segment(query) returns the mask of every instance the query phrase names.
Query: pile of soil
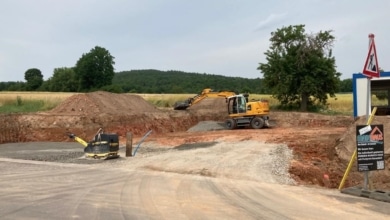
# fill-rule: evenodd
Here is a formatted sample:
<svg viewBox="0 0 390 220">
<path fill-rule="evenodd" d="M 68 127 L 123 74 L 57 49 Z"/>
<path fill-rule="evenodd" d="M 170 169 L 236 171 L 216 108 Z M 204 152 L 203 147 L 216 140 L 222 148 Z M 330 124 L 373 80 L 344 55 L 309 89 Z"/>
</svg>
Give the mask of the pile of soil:
<svg viewBox="0 0 390 220">
<path fill-rule="evenodd" d="M 198 114 L 216 114 L 222 116 L 225 120 L 228 116 L 228 112 L 227 108 L 226 99 L 222 97 L 215 98 L 211 98 L 207 97 L 208 98 L 205 98 L 201 101 L 193 105 L 188 108 L 189 111 L 195 112 Z"/>
<path fill-rule="evenodd" d="M 227 118 L 219 113 L 221 112 L 212 110 L 220 108 L 209 108 L 203 114 L 201 110 L 176 111 L 170 110 L 161 110 L 148 102 L 140 96 L 131 94 L 117 94 L 101 91 L 89 93 L 73 95 L 65 100 L 55 108 L 50 111 L 31 114 L 18 115 L 12 122 L 2 133 L 9 133 L 8 130 L 18 128 L 15 136 L 7 135 L 7 139 L 0 141 L 0 143 L 39 141 L 73 141 L 65 134 L 69 132 L 73 133 L 86 140 L 91 139 L 98 129 L 102 128 L 108 133 L 117 133 L 122 140 L 126 137 L 126 133 L 130 132 L 137 136 L 142 135 L 151 130 L 155 133 L 183 132 L 200 121 L 209 120 L 219 120 Z"/>
<path fill-rule="evenodd" d="M 55 108 L 50 111 L 49 114 L 66 115 L 84 115 L 91 116 L 103 114 L 116 115 L 141 115 L 145 113 L 160 113 L 161 111 L 157 108 L 143 99 L 141 96 L 130 94 L 118 94 L 101 91 L 89 93 L 74 95 L 68 98 L 63 102 Z"/>
</svg>

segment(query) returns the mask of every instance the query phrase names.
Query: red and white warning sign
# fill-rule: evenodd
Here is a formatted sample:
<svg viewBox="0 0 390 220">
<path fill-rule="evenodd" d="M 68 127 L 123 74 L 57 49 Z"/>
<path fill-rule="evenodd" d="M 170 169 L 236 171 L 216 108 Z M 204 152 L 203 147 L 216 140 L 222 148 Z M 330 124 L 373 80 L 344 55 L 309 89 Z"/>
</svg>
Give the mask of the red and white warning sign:
<svg viewBox="0 0 390 220">
<path fill-rule="evenodd" d="M 380 77 L 380 72 L 378 64 L 378 60 L 377 57 L 375 44 L 374 39 L 374 34 L 370 34 L 369 37 L 370 42 L 369 46 L 369 50 L 366 61 L 364 66 L 363 73 L 365 75 L 368 77 Z"/>
</svg>

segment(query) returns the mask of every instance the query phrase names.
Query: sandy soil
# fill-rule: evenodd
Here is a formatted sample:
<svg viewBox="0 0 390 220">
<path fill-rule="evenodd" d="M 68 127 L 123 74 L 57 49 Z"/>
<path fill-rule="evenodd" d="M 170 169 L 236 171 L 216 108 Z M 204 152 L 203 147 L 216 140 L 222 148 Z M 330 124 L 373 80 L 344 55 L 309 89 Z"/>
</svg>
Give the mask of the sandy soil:
<svg viewBox="0 0 390 220">
<path fill-rule="evenodd" d="M 242 140 L 238 138 L 233 142 L 230 137 L 207 142 L 192 142 L 172 147 L 156 142 L 159 138 L 145 142 L 134 157 L 123 157 L 123 147 L 120 151 L 121 157 L 114 160 L 99 160 L 87 159 L 74 153 L 83 153 L 78 143 L 52 142 L 9 143 L 0 145 L 0 167 L 2 188 L 0 186 L 0 216 L 4 219 L 200 219 L 322 219 L 387 219 L 390 214 L 388 203 L 340 193 L 338 190 L 311 186 L 297 186 L 287 173 L 293 151 L 283 144 L 269 144 L 256 140 Z M 165 144 L 174 143 L 171 141 L 164 141 Z"/>
<path fill-rule="evenodd" d="M 100 127 L 109 132 L 114 132 L 120 134 L 122 146 L 125 142 L 125 136 L 128 131 L 134 134 L 134 143 L 141 138 L 147 131 L 152 130 L 152 135 L 147 139 L 147 143 L 156 143 L 160 146 L 168 148 L 189 144 L 222 141 L 229 143 L 252 141 L 275 144 L 283 144 L 292 150 L 292 157 L 290 161 L 288 170 L 291 176 L 297 184 L 312 185 L 334 188 L 338 187 L 353 151 L 356 147 L 355 141 L 355 129 L 357 124 L 364 124 L 366 119 L 362 118 L 356 121 L 350 116 L 329 116 L 317 114 L 292 112 L 272 112 L 270 116 L 273 126 L 272 128 L 256 130 L 250 129 L 224 130 L 208 130 L 192 132 L 186 131 L 203 121 L 210 121 L 223 122 L 227 117 L 224 99 L 218 98 L 205 100 L 185 111 L 177 111 L 157 108 L 147 102 L 141 96 L 126 94 L 113 94 L 105 92 L 96 92 L 72 96 L 52 111 L 29 114 L 0 115 L 0 120 L 4 122 L 0 130 L 0 143 L 45 141 L 50 142 L 72 142 L 64 133 L 71 132 L 86 140 L 92 137 Z M 390 158 L 386 155 L 386 170 L 372 172 L 371 179 L 376 189 L 390 190 Z M 363 174 L 356 171 L 356 163 L 348 178 L 345 187 L 363 184 Z M 390 129 L 386 116 L 377 116 L 374 122 L 384 124 L 385 129 L 390 135 Z M 385 150 L 388 156 L 390 152 L 389 144 L 385 144 Z M 154 166 L 149 169 L 162 169 Z"/>
</svg>

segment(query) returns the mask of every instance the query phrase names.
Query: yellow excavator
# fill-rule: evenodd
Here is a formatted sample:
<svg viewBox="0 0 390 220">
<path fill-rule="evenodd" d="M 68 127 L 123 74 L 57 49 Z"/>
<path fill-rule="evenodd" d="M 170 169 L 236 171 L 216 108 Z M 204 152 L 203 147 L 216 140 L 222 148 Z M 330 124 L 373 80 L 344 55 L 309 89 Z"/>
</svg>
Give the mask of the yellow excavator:
<svg viewBox="0 0 390 220">
<path fill-rule="evenodd" d="M 198 103 L 204 99 L 209 97 L 213 98 L 217 98 L 222 97 L 224 98 L 238 94 L 237 92 L 224 90 L 220 91 L 213 91 L 213 90 L 209 88 L 204 88 L 201 93 L 184 101 L 176 102 L 174 105 L 174 110 L 185 110 L 189 107 Z"/>
<path fill-rule="evenodd" d="M 237 95 L 230 96 L 226 99 L 229 117 L 230 118 L 225 121 L 225 125 L 227 129 L 233 129 L 241 127 L 245 127 L 249 126 L 254 129 L 259 129 L 265 127 L 270 127 L 269 120 L 269 105 L 268 100 L 248 101 L 249 94 L 239 94 Z"/>
<path fill-rule="evenodd" d="M 100 128 L 91 141 L 87 142 L 82 139 L 74 134 L 69 132 L 67 133 L 68 137 L 73 139 L 78 142 L 82 145 L 84 146 L 85 157 L 87 158 L 100 159 L 109 159 L 118 158 L 119 156 L 118 152 L 119 150 L 119 139 L 118 134 L 112 134 L 104 133 L 103 129 L 101 128 Z"/>
<path fill-rule="evenodd" d="M 255 129 L 258 129 L 266 127 L 270 127 L 269 120 L 269 104 L 267 100 L 253 100 L 249 101 L 249 94 L 239 94 L 238 92 L 230 91 L 220 91 L 216 92 L 209 88 L 206 88 L 199 94 L 185 101 L 175 103 L 174 108 L 176 110 L 184 110 L 191 106 L 196 104 L 208 97 L 216 98 L 221 97 L 226 98 L 227 107 L 229 118 L 225 121 L 225 125 L 227 129 L 233 129 L 241 127 L 247 127 L 249 126 Z"/>
</svg>

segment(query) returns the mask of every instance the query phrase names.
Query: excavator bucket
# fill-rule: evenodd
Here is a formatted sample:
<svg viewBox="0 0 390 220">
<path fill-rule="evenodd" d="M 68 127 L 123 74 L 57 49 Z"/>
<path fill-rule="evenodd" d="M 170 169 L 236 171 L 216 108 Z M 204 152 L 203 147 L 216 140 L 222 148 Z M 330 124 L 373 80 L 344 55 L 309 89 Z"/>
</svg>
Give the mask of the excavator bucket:
<svg viewBox="0 0 390 220">
<path fill-rule="evenodd" d="M 179 101 L 181 102 L 176 102 L 174 105 L 174 110 L 186 110 L 190 105 L 188 101 Z"/>
</svg>

